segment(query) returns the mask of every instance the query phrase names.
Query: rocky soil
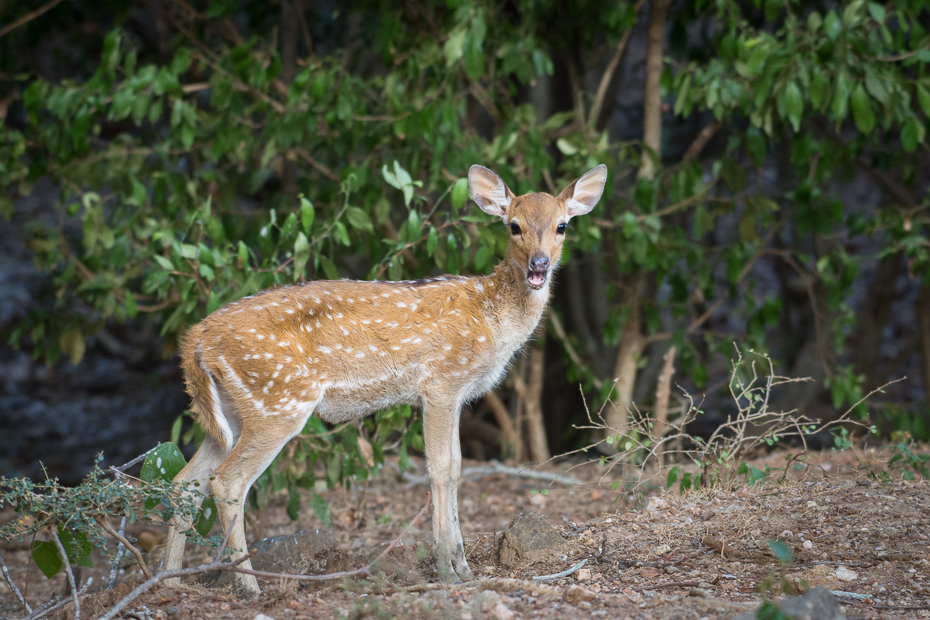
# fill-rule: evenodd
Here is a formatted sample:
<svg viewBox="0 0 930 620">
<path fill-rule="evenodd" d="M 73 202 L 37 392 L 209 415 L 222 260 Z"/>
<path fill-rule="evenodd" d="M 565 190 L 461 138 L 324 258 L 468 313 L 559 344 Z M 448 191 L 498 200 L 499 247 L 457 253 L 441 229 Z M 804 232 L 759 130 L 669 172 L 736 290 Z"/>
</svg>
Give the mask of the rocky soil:
<svg viewBox="0 0 930 620">
<path fill-rule="evenodd" d="M 603 471 L 587 465 L 570 473 L 586 485 L 550 484 L 546 495 L 538 492 L 546 483 L 516 475 L 496 474 L 464 480 L 460 491 L 461 516 L 468 559 L 479 580 L 451 586 L 439 584 L 430 557 L 430 524 L 428 518 L 403 537 L 403 546 L 390 553 L 372 578 L 303 585 L 281 579 L 261 579 L 263 594 L 250 602 L 237 599 L 222 579 L 208 587 L 193 580 L 178 587 L 160 586 L 132 603 L 122 617 L 144 620 L 180 620 L 190 618 L 253 619 L 260 613 L 272 618 L 495 618 L 572 618 L 729 619 L 759 607 L 763 586 L 787 583 L 801 592 L 818 586 L 834 592 L 845 618 L 926 618 L 930 611 L 930 480 L 902 481 L 899 469 L 886 478 L 891 450 L 814 454 L 806 470 L 785 483 L 772 479 L 751 487 L 742 482 L 682 495 L 652 486 L 618 494 L 596 479 Z M 427 488 L 416 475 L 405 478 L 389 467 L 366 487 L 325 492 L 335 520 L 327 529 L 305 508 L 296 523 L 287 519 L 284 496 L 248 518 L 250 540 L 305 532 L 264 546 L 258 561 L 266 570 L 330 572 L 364 566 L 398 535 L 425 501 Z M 85 569 L 78 578 L 95 581 L 83 603 L 83 617 L 96 617 L 138 583 L 138 568 L 127 562 L 116 591 L 93 593 L 105 579 L 106 562 L 101 559 L 94 571 Z M 65 588 L 62 574 L 48 582 L 29 562 L 26 550 L 0 549 L 15 578 L 35 603 Z M 149 549 L 150 563 L 157 565 L 163 531 L 129 529 Z M 783 567 L 777 562 L 765 541 L 782 539 L 793 551 L 793 562 Z M 5 583 L 0 586 L 0 615 L 21 616 Z M 207 560 L 207 552 L 188 546 L 188 566 Z M 786 461 L 784 453 L 774 453 L 754 464 L 775 466 Z M 583 564 L 568 576 L 535 583 L 531 579 L 568 570 Z"/>
</svg>

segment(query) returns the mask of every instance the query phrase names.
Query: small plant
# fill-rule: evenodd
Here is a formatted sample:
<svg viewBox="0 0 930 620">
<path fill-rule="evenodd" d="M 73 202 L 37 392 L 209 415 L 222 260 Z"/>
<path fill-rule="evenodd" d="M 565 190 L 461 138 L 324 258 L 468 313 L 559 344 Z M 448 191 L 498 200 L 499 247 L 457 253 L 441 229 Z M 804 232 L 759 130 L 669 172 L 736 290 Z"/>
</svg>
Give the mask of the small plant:
<svg viewBox="0 0 930 620">
<path fill-rule="evenodd" d="M 795 584 L 784 576 L 787 568 L 793 560 L 793 553 L 788 545 L 781 540 L 773 539 L 767 541 L 767 545 L 779 563 L 778 569 L 760 580 L 756 586 L 763 598 L 763 602 L 756 614 L 756 618 L 760 620 L 789 620 L 788 616 L 780 609 L 774 601 L 775 598 L 783 594 L 796 594 L 798 590 Z M 807 582 L 801 582 L 800 587 L 807 590 Z"/>
<path fill-rule="evenodd" d="M 108 537 L 129 548 L 136 556 L 142 570 L 148 577 L 150 572 L 139 552 L 129 543 L 124 534 L 125 526 L 117 528 L 109 521 L 125 517 L 129 524 L 141 522 L 161 524 L 175 514 L 180 514 L 196 522 L 191 538 L 197 543 L 218 546 L 220 540 L 204 538 L 215 520 L 215 503 L 211 517 L 209 505 L 202 512 L 186 486 L 172 484 L 171 479 L 184 464 L 184 460 L 173 444 L 164 444 L 149 454 L 143 466 L 143 484 L 128 484 L 120 474 L 114 479 L 98 467 L 103 456 L 98 456 L 94 467 L 81 484 L 75 487 L 65 487 L 55 479 L 37 483 L 25 478 L 0 478 L 0 508 L 12 507 L 19 517 L 0 527 L 0 540 L 8 541 L 34 538 L 31 546 L 32 558 L 42 573 L 50 579 L 70 564 L 92 568 L 91 551 L 96 546 L 112 559 L 116 557 L 118 544 L 108 544 Z M 34 540 L 41 533 L 51 533 L 52 540 Z"/>
<path fill-rule="evenodd" d="M 921 476 L 925 479 L 930 479 L 930 469 L 927 468 L 930 463 L 930 455 L 924 454 L 916 454 L 912 451 L 910 443 L 900 442 L 895 445 L 895 453 L 889 461 L 889 468 L 893 467 L 896 463 L 901 463 L 902 467 L 901 478 L 912 482 L 915 478 L 915 474 Z"/>
<path fill-rule="evenodd" d="M 770 411 L 769 404 L 772 390 L 781 385 L 808 380 L 782 377 L 775 374 L 773 362 L 766 355 L 754 353 L 748 360 L 738 348 L 730 377 L 729 388 L 738 412 L 717 428 L 709 438 L 695 437 L 686 432 L 687 426 L 705 412 L 687 394 L 679 416 L 662 425 L 662 431 L 656 431 L 652 419 L 635 409 L 630 418 L 632 426 L 623 433 L 608 427 L 602 414 L 610 404 L 609 400 L 596 416 L 588 415 L 590 424 L 579 428 L 600 434 L 605 438 L 581 450 L 586 451 L 602 444 L 615 450 L 614 454 L 602 456 L 599 463 L 607 468 L 605 475 L 618 465 L 634 465 L 643 473 L 649 464 L 677 454 L 678 461 L 692 461 L 698 471 L 686 472 L 677 464 L 666 471 L 666 486 L 671 489 L 675 484 L 683 493 L 700 486 L 711 486 L 743 477 L 747 484 L 755 485 L 773 473 L 769 466 L 760 469 L 747 463 L 746 457 L 755 450 L 772 448 L 788 439 L 798 439 L 804 447 L 799 454 L 788 455 L 781 479 L 785 480 L 790 469 L 802 469 L 807 436 L 829 428 L 833 432 L 835 449 L 844 450 L 852 446 L 849 425 L 875 430 L 851 418 L 861 402 L 882 389 L 874 390 L 836 419 L 825 422 L 806 418 L 795 411 L 780 412 Z M 907 457 L 902 451 L 898 460 L 904 459 L 916 472 L 921 472 L 921 457 Z"/>
</svg>

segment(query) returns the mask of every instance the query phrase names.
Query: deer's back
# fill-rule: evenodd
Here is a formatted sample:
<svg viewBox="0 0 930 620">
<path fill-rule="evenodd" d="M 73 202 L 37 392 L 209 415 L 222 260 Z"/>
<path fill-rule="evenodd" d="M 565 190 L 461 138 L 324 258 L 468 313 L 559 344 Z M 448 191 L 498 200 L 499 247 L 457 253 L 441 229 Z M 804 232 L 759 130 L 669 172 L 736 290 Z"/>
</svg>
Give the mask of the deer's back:
<svg viewBox="0 0 930 620">
<path fill-rule="evenodd" d="M 414 282 L 321 281 L 269 290 L 224 306 L 192 329 L 181 353 L 216 378 L 233 397 L 244 396 L 254 412 L 264 416 L 296 416 L 312 405 L 324 419 L 338 421 L 360 416 L 395 403 L 421 404 L 423 397 L 450 396 L 459 400 L 479 395 L 494 385 L 506 367 L 494 345 L 499 326 L 481 278 L 448 277 Z"/>
</svg>

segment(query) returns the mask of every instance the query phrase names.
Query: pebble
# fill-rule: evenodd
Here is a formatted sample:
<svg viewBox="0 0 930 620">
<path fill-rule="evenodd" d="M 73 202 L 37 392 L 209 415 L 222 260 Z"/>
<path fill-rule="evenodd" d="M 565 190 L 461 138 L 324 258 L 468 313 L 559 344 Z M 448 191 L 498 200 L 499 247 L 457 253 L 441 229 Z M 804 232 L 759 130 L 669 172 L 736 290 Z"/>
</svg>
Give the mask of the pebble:
<svg viewBox="0 0 930 620">
<path fill-rule="evenodd" d="M 492 609 L 490 615 L 496 620 L 513 620 L 515 615 L 513 611 L 508 608 L 503 602 L 498 602 Z"/>
<path fill-rule="evenodd" d="M 858 574 L 856 572 L 849 569 L 843 566 L 839 566 L 835 571 L 836 578 L 842 581 L 852 581 L 858 578 Z"/>
<path fill-rule="evenodd" d="M 814 546 L 813 545 L 812 541 L 806 539 L 803 543 L 802 547 L 806 549 L 810 549 Z"/>
<path fill-rule="evenodd" d="M 590 579 L 592 575 L 591 569 L 583 568 L 576 571 L 575 576 L 576 581 L 585 581 Z"/>
</svg>

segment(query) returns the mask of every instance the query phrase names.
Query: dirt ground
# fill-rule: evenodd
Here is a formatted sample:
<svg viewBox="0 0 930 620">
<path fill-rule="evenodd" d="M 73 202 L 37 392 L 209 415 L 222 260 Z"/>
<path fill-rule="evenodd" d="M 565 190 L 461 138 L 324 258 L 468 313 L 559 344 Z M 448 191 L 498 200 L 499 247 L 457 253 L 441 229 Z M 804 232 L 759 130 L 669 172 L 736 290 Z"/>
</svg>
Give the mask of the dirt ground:
<svg viewBox="0 0 930 620">
<path fill-rule="evenodd" d="M 260 613 L 277 620 L 311 618 L 446 618 L 507 620 L 511 618 L 726 619 L 759 606 L 759 583 L 778 582 L 781 575 L 801 590 L 818 586 L 859 596 L 858 600 L 841 598 L 847 618 L 930 618 L 930 480 L 903 481 L 898 468 L 887 478 L 890 449 L 815 453 L 793 480 L 779 483 L 776 475 L 750 487 L 744 481 L 682 495 L 659 484 L 644 485 L 632 492 L 610 490 L 618 472 L 598 483 L 605 470 L 593 464 L 575 469 L 569 474 L 588 483 L 580 486 L 546 482 L 508 473 L 466 478 L 460 488 L 460 512 L 468 559 L 479 581 L 449 586 L 440 586 L 430 556 L 431 523 L 428 518 L 416 526 L 385 562 L 385 571 L 369 579 L 304 585 L 280 579 L 259 579 L 264 593 L 248 602 L 235 597 L 227 586 L 207 588 L 191 580 L 178 587 L 160 586 L 134 601 L 120 617 L 142 620 L 253 619 Z M 403 477 L 390 465 L 370 485 L 324 492 L 334 514 L 330 532 L 339 540 L 339 552 L 329 560 L 329 571 L 362 566 L 384 549 L 424 504 L 428 488 L 416 474 Z M 527 507 L 539 511 L 566 541 L 547 557 L 530 564 L 501 565 L 499 555 L 500 540 L 512 519 Z M 29 560 L 27 551 L 0 547 L 13 577 L 34 605 L 65 589 L 64 575 L 47 581 Z M 248 519 L 250 540 L 322 527 L 306 505 L 297 523 L 287 519 L 284 495 Z M 138 568 L 127 562 L 116 591 L 94 592 L 106 579 L 106 562 L 100 557 L 95 571 L 84 569 L 79 579 L 95 581 L 82 603 L 82 617 L 97 617 L 139 582 Z M 783 572 L 765 542 L 776 537 L 786 542 L 795 554 Z M 23 616 L 5 582 L 0 582 L 0 616 Z M 566 577 L 535 585 L 530 578 L 567 570 L 583 559 L 586 566 Z M 783 467 L 786 454 L 778 451 L 752 463 L 758 467 Z M 130 531 L 133 536 L 158 542 L 164 533 L 151 529 Z M 206 552 L 188 545 L 187 566 L 206 558 Z M 156 567 L 160 546 L 147 553 Z M 569 464 L 537 469 L 557 473 Z M 70 608 L 58 617 L 73 618 Z"/>
</svg>

